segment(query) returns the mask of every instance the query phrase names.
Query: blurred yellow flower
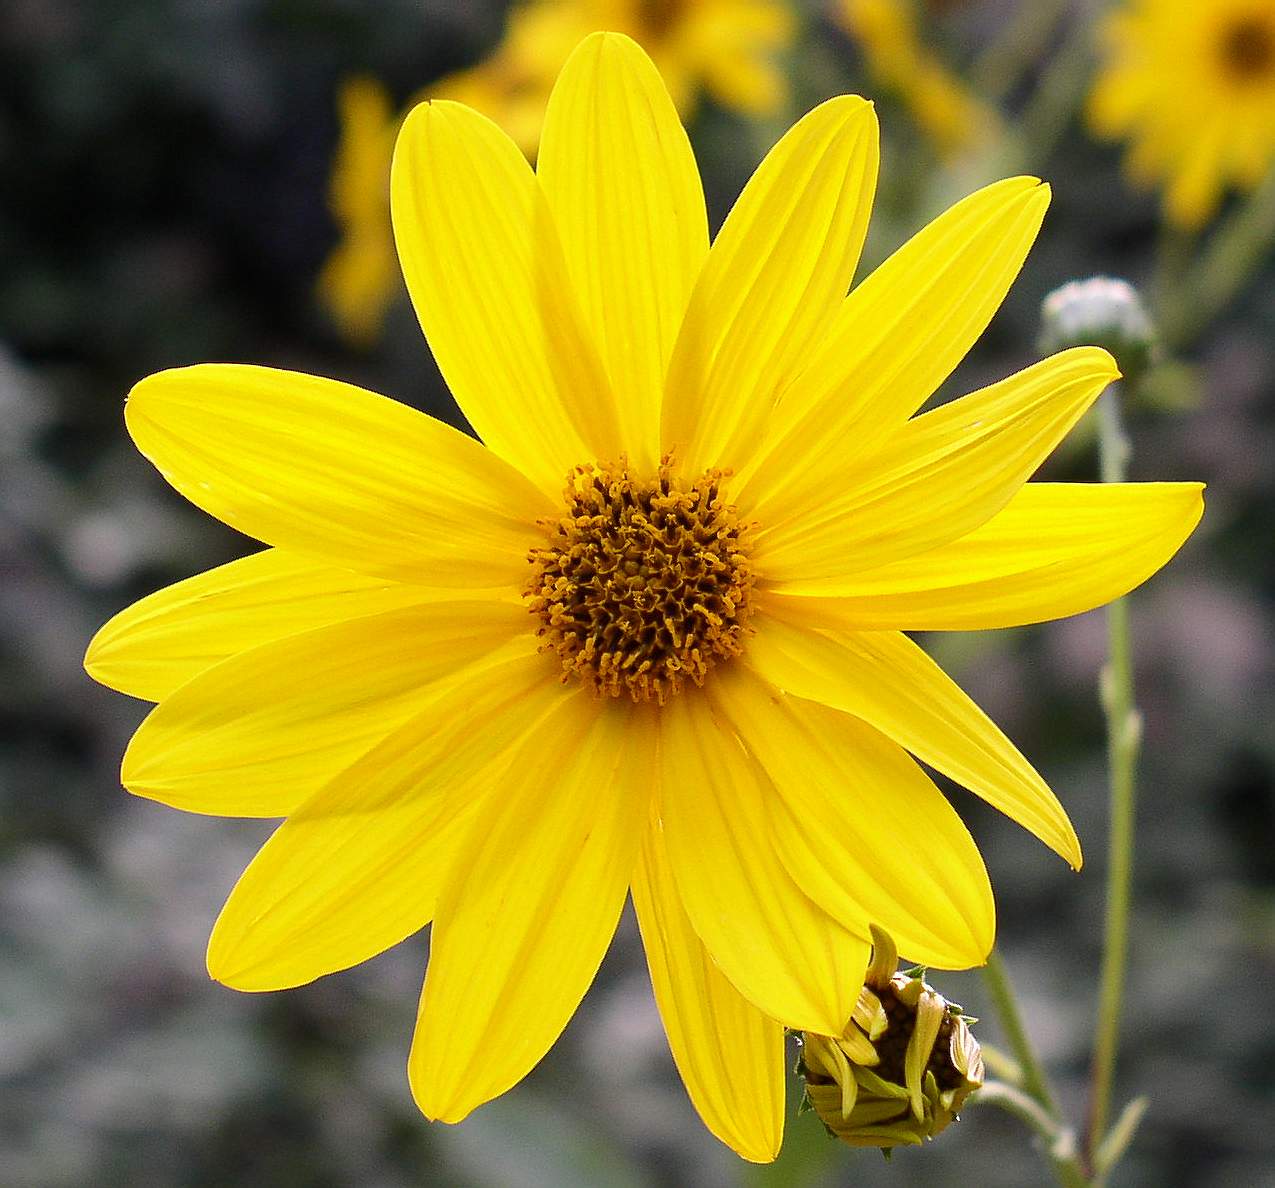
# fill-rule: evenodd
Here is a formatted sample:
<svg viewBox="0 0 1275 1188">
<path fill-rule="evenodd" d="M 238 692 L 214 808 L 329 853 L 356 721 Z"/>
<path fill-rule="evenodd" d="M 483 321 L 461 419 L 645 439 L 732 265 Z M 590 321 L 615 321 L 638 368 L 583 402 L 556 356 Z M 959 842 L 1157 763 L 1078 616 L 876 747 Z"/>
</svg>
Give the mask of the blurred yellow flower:
<svg viewBox="0 0 1275 1188">
<path fill-rule="evenodd" d="M 372 79 L 356 78 L 343 85 L 338 100 L 340 138 L 334 159 L 328 199 L 341 239 L 325 264 L 318 282 L 318 295 L 346 337 L 358 345 L 368 345 L 378 336 L 387 308 L 402 287 L 390 227 L 388 195 L 390 163 L 394 139 L 400 120 L 385 89 Z"/>
<path fill-rule="evenodd" d="M 945 797 L 909 753 L 967 785 L 1078 867 L 1081 848 L 1062 806 L 1026 759 L 903 630 L 1000 627 L 1075 613 L 1125 593 L 1171 557 L 1201 513 L 1199 484 L 1066 485 L 1025 482 L 1116 372 L 1105 351 L 1074 348 L 931 412 L 913 416 L 978 338 L 1022 265 L 1050 196 L 1034 178 L 1004 180 L 958 202 L 849 293 L 875 190 L 879 140 L 871 104 L 842 95 L 801 118 L 760 164 L 710 247 L 700 175 L 674 106 L 649 58 L 624 35 L 595 34 L 570 57 L 551 95 L 537 169 L 489 119 L 447 100 L 416 107 L 400 131 L 390 184 L 393 221 L 406 284 L 441 372 L 483 444 L 398 403 L 333 380 L 257 367 L 213 364 L 161 372 L 134 387 L 125 414 L 136 445 L 192 503 L 273 547 L 144 598 L 97 633 L 85 663 L 99 681 L 158 702 L 127 747 L 121 779 L 132 792 L 193 812 L 286 819 L 244 873 L 214 928 L 207 958 L 212 976 L 243 991 L 291 987 L 368 959 L 433 921 L 431 949 L 408 1077 L 424 1114 L 451 1122 L 516 1084 L 553 1044 L 596 974 L 630 886 L 669 1043 L 691 1097 L 711 1131 L 752 1161 L 774 1158 L 783 1129 L 785 1027 L 839 1036 L 855 1009 L 874 921 L 912 958 L 942 968 L 981 963 L 995 933 L 991 888 L 977 847 Z"/>
<path fill-rule="evenodd" d="M 844 27 L 862 50 L 870 78 L 875 85 L 899 97 L 940 154 L 949 158 L 993 135 L 998 116 L 977 98 L 947 67 L 924 46 L 919 35 L 914 5 L 908 0 L 839 0 L 837 11 Z"/>
<path fill-rule="evenodd" d="M 1138 184 L 1163 184 L 1166 218 L 1183 229 L 1198 229 L 1215 213 L 1226 187 L 1253 188 L 1275 164 L 1275 4 L 1270 0 L 1131 0 L 1109 15 L 1103 30 L 1107 61 L 1092 90 L 1088 111 L 1093 128 L 1102 136 L 1131 140 L 1125 167 Z"/>
<path fill-rule="evenodd" d="M 788 0 L 526 0 L 511 9 L 504 38 L 490 56 L 477 65 L 447 76 L 416 96 L 458 101 L 495 120 L 531 159 L 535 157 L 550 91 L 564 62 L 581 39 L 594 30 L 616 30 L 631 36 L 652 56 L 683 118 L 691 114 L 703 90 L 726 107 L 752 115 L 774 114 L 787 99 L 787 82 L 778 60 L 795 35 L 795 20 Z M 360 346 L 378 337 L 386 310 L 400 287 L 396 279 L 386 192 L 393 135 L 402 117 L 390 115 L 387 96 L 373 83 L 359 79 L 347 85 L 341 97 L 342 133 L 331 176 L 331 201 L 342 237 L 320 276 L 319 296 L 345 335 Z"/>
</svg>

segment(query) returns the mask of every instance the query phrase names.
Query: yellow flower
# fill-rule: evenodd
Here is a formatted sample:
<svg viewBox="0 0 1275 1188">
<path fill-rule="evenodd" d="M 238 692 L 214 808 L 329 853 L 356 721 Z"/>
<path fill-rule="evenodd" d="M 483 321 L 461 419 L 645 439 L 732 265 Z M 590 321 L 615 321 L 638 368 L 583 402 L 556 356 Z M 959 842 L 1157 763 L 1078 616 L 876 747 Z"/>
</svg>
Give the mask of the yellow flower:
<svg viewBox="0 0 1275 1188">
<path fill-rule="evenodd" d="M 951 157 L 990 136 L 996 121 L 995 113 L 980 101 L 922 43 L 918 33 L 914 5 L 907 0 L 840 0 L 838 10 L 841 22 L 860 47 L 864 55 L 870 78 L 876 85 L 898 95 L 940 154 Z"/>
<path fill-rule="evenodd" d="M 389 220 L 388 186 L 390 162 L 399 120 L 384 89 L 372 79 L 358 78 L 345 83 L 339 96 L 340 138 L 333 165 L 329 202 L 342 238 L 322 269 L 318 285 L 319 296 L 345 335 L 358 345 L 367 345 L 378 336 L 388 306 L 401 287 Z"/>
<path fill-rule="evenodd" d="M 398 403 L 332 380 L 236 364 L 162 371 L 134 387 L 125 416 L 136 445 L 192 503 L 272 547 L 141 600 L 98 632 L 85 663 L 99 681 L 158 702 L 127 748 L 121 778 L 130 791 L 192 812 L 286 818 L 232 892 L 209 942 L 211 976 L 244 991 L 288 988 L 367 959 L 433 921 L 431 951 L 408 1073 L 422 1112 L 452 1122 L 514 1085 L 549 1049 L 593 979 L 631 886 L 660 1010 L 687 1089 L 710 1129 L 749 1160 L 772 1159 L 783 1133 L 783 1027 L 838 1035 L 852 1015 L 875 921 L 911 959 L 946 968 L 981 963 L 994 939 L 992 890 L 974 840 L 909 751 L 1008 813 L 1077 867 L 1081 850 L 1061 804 L 1017 749 L 902 631 L 1007 626 L 1075 613 L 1125 593 L 1169 559 L 1202 511 L 1199 484 L 1025 484 L 1116 371 L 1103 350 L 1074 348 L 934 411 L 912 416 L 978 338 L 1019 270 L 1049 199 L 1035 178 L 1013 178 L 977 192 L 932 223 L 848 295 L 877 178 L 877 126 L 871 104 L 843 95 L 809 112 L 769 152 L 710 247 L 699 174 L 674 107 L 650 60 L 625 36 L 594 34 L 566 63 L 549 105 L 537 171 L 494 123 L 445 100 L 416 107 L 399 134 L 391 185 L 394 224 L 407 285 L 439 368 L 483 444 Z"/>
<path fill-rule="evenodd" d="M 1125 137 L 1132 141 L 1125 164 L 1138 184 L 1163 184 L 1166 216 L 1170 222 L 1185 229 L 1199 229 L 1215 212 L 1226 187 L 1253 188 L 1275 164 L 1275 4 L 1268 0 L 1133 0 L 1111 14 L 1104 28 L 1107 60 L 1090 96 L 1089 117 L 1097 133 L 1110 138 Z"/>
</svg>

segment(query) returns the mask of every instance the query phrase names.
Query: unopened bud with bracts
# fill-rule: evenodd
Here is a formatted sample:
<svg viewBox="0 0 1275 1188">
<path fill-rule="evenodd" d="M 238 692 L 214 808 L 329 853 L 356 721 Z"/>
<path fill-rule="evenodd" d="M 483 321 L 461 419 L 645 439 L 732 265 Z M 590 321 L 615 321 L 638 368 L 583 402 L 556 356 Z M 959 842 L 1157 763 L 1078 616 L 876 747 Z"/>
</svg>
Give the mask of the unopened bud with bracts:
<svg viewBox="0 0 1275 1188">
<path fill-rule="evenodd" d="M 873 956 L 850 1023 L 841 1037 L 803 1033 L 799 1073 L 804 1077 L 807 1100 L 831 1133 L 852 1146 L 890 1149 L 902 1145 L 917 1145 L 935 1136 L 954 1121 L 964 1101 L 983 1084 L 984 1070 L 980 1048 L 970 1029 L 971 1020 L 958 1005 L 947 1001 L 924 980 L 923 971 L 896 972 L 897 954 L 892 938 L 873 925 Z"/>
<path fill-rule="evenodd" d="M 1158 349 L 1158 338 L 1152 321 L 1136 289 L 1124 280 L 1099 276 L 1069 282 L 1049 294 L 1042 303 L 1040 347 L 1044 352 L 1051 353 L 1075 346 L 1093 345 L 1105 348 L 1114 356 L 1122 374 L 1129 383 L 1135 383 L 1155 359 Z"/>
</svg>

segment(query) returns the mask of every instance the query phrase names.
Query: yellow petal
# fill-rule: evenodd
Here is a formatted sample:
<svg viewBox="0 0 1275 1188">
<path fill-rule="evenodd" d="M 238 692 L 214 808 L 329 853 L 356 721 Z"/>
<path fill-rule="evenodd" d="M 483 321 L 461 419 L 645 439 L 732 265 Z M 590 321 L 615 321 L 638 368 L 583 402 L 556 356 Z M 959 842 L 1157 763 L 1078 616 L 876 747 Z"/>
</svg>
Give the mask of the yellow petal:
<svg viewBox="0 0 1275 1188">
<path fill-rule="evenodd" d="M 714 678 L 712 695 L 771 779 L 778 794 L 770 803 L 771 833 L 784 864 L 797 884 L 833 917 L 858 933 L 874 923 L 887 931 L 907 958 L 922 964 L 957 970 L 982 964 L 994 941 L 995 913 L 990 883 L 978 850 L 963 823 L 933 783 L 901 748 L 855 717 L 784 693 L 737 669 Z"/>
<path fill-rule="evenodd" d="M 783 616 L 813 626 L 855 630 L 967 630 L 1007 627 L 1064 617 L 1098 607 L 1129 592 L 1165 565 L 1197 525 L 1203 510 L 1202 483 L 1076 484 L 1029 483 L 993 518 L 961 539 L 871 571 L 825 582 L 781 584 L 765 592 L 765 602 Z"/>
<path fill-rule="evenodd" d="M 573 302 L 561 246 L 546 200 L 523 154 L 496 125 L 476 112 L 448 100 L 419 104 L 406 118 L 395 149 L 391 178 L 392 217 L 400 259 L 417 315 L 442 373 L 467 419 L 485 443 L 556 499 L 570 469 L 584 461 L 618 457 L 622 447 L 616 408 L 600 361 Z"/>
<path fill-rule="evenodd" d="M 236 529 L 265 542 L 363 571 L 431 585 L 472 588 L 521 585 L 533 520 L 553 510 L 521 475 L 465 435 L 408 407 L 341 382 L 250 365 L 208 364 L 156 373 L 134 386 L 126 408 L 126 422 L 137 446 L 184 497 Z"/>
<path fill-rule="evenodd" d="M 674 1060 L 691 1099 L 709 1131 L 747 1160 L 763 1164 L 776 1158 L 782 1142 L 785 1104 L 784 1029 L 745 1000 L 719 971 L 688 920 L 672 877 L 659 822 L 655 820 L 645 838 L 631 891 L 654 990 Z"/>
<path fill-rule="evenodd" d="M 759 766 L 743 751 L 729 724 L 718 721 L 706 699 L 691 692 L 675 697 L 661 710 L 660 805 L 667 851 L 680 896 L 693 927 L 726 977 L 761 1011 L 795 1029 L 840 1035 L 851 1017 L 868 960 L 867 921 L 861 935 L 851 932 L 808 898 L 786 870 L 774 846 L 767 807 L 777 793 Z"/>
<path fill-rule="evenodd" d="M 1029 763 L 996 726 L 915 643 L 897 632 L 823 633 L 784 623 L 768 615 L 756 616 L 757 635 L 748 643 L 747 662 L 763 677 L 783 690 L 859 717 L 933 767 L 957 781 L 1018 822 L 1077 869 L 1081 866 L 1080 844 L 1061 804 Z"/>
<path fill-rule="evenodd" d="M 776 396 L 823 332 L 849 286 L 867 227 L 878 164 L 877 123 L 871 105 L 856 96 L 840 96 L 817 107 L 794 126 L 769 153 L 743 191 L 716 238 L 692 296 L 671 360 L 662 417 L 663 444 L 690 475 L 712 467 L 740 467 L 756 451 L 759 431 Z"/>
<path fill-rule="evenodd" d="M 542 657 L 526 656 L 476 668 L 314 794 L 276 831 L 243 874 L 217 920 L 208 948 L 210 976 L 239 990 L 260 991 L 293 987 L 368 959 L 424 926 L 433 915 L 437 895 L 475 818 L 509 763 L 511 751 L 566 693 L 561 685 L 547 680 Z"/>
<path fill-rule="evenodd" d="M 763 520 L 753 558 L 771 584 L 800 583 L 804 589 L 866 571 L 939 547 L 976 529 L 1003 509 L 1106 386 L 1119 376 L 1111 356 L 1099 348 L 1083 347 L 1062 352 L 976 393 L 951 402 L 908 422 L 848 481 L 844 479 L 819 504 L 774 522 Z"/>
<path fill-rule="evenodd" d="M 570 275 L 594 341 L 599 345 L 618 404 L 623 440 L 634 465 L 653 469 L 658 460 L 660 399 L 669 358 L 691 290 L 708 249 L 707 221 L 701 184 L 690 144 L 663 82 L 647 55 L 628 36 L 597 32 L 582 42 L 563 68 L 548 105 L 536 169 L 561 234 Z"/>
<path fill-rule="evenodd" d="M 905 1053 L 905 1081 L 913 1115 L 918 1123 L 924 1120 L 924 1100 L 922 1096 L 923 1077 L 927 1069 L 942 1022 L 946 1015 L 946 1003 L 935 991 L 923 989 L 918 1000 L 914 1025 Z"/>
<path fill-rule="evenodd" d="M 954 369 L 982 333 L 1016 277 L 1035 238 L 1049 200 L 1049 188 L 1030 177 L 1018 177 L 995 183 L 962 200 L 928 225 L 851 292 L 803 366 L 781 395 L 768 438 L 774 444 L 750 481 L 748 496 L 764 519 L 777 498 L 794 507 L 817 501 L 823 491 L 841 486 L 860 458 L 912 415 Z"/>
<path fill-rule="evenodd" d="M 541 1059 L 568 1021 L 593 978 L 617 924 L 634 866 L 649 803 L 653 731 L 644 707 L 595 700 L 576 687 L 514 758 L 507 777 L 456 857 L 452 874 L 440 897 L 420 1013 L 408 1068 L 415 1101 L 427 1117 L 454 1123 L 516 1083 Z"/>
<path fill-rule="evenodd" d="M 84 661 L 88 673 L 102 684 L 140 698 L 158 702 L 189 679 L 230 656 L 271 641 L 339 621 L 446 598 L 448 593 L 351 572 L 301 555 L 267 549 L 166 587 L 136 602 L 109 620 L 93 637 Z"/>
<path fill-rule="evenodd" d="M 120 777 L 130 791 L 183 810 L 228 816 L 284 816 L 330 779 L 413 715 L 428 695 L 431 683 L 450 677 L 503 645 L 531 653 L 537 645 L 526 610 L 520 603 L 440 602 L 353 619 L 284 638 L 229 658 L 182 686 L 146 716 L 125 753 Z M 546 659 L 546 679 L 552 680 L 552 666 Z"/>
</svg>

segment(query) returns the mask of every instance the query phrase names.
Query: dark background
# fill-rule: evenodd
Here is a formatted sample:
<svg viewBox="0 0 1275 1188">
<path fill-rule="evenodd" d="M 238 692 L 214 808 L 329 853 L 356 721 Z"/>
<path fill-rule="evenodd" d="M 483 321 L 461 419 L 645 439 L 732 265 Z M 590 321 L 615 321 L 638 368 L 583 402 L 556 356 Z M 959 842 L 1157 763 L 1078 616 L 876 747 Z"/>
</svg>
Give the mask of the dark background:
<svg viewBox="0 0 1275 1188">
<path fill-rule="evenodd" d="M 8 0 L 0 13 L 0 1181 L 7 1185 L 647 1185 L 1036 1184 L 1046 1176 L 1019 1123 L 978 1107 L 930 1148 L 883 1159 L 828 1141 L 813 1118 L 790 1116 L 785 1154 L 773 1169 L 750 1169 L 703 1131 L 673 1073 L 630 916 L 579 1014 L 548 1058 L 523 1084 L 458 1127 L 427 1124 L 413 1109 L 403 1071 L 428 940 L 422 934 L 365 966 L 292 992 L 246 997 L 207 981 L 202 952 L 215 911 L 270 826 L 189 816 L 129 798 L 118 786 L 118 757 L 146 707 L 91 684 L 79 664 L 90 633 L 114 611 L 159 586 L 249 550 L 250 544 L 180 501 L 130 446 L 120 412 L 130 384 L 159 368 L 204 360 L 251 361 L 338 376 L 456 419 L 406 302 L 399 300 L 376 347 L 348 349 L 314 297 L 315 278 L 337 235 L 325 200 L 341 80 L 369 72 L 401 101 L 447 71 L 478 60 L 500 35 L 502 5 L 414 0 Z M 1161 396 L 1131 410 L 1135 478 L 1207 480 L 1207 517 L 1181 556 L 1134 598 L 1138 700 L 1146 716 L 1134 925 L 1120 1099 L 1145 1092 L 1152 1108 L 1117 1184 L 1250 1187 L 1275 1177 L 1275 1036 L 1270 1005 L 1275 966 L 1275 824 L 1272 644 L 1275 268 L 1267 266 L 1162 372 Z M 1103 722 L 1095 687 L 1105 648 L 1102 612 L 1047 626 L 925 641 L 1037 764 L 1071 811 L 1089 859 L 1080 876 L 962 791 L 952 793 L 983 847 L 998 892 L 1001 940 L 1034 1035 L 1073 1119 L 1082 1116 L 1101 934 L 1105 833 Z M 868 254 L 874 263 L 950 199 L 997 174 L 1026 168 L 1054 182 L 1056 201 L 1023 277 L 950 391 L 998 377 L 1034 360 L 1040 298 L 1060 283 L 1098 270 L 1147 281 L 1162 240 L 1155 199 L 1125 186 L 1116 148 L 1092 143 L 1077 117 L 1027 160 L 943 168 L 899 105 L 883 95 L 884 182 Z M 717 220 L 775 132 L 705 103 L 691 128 Z M 795 112 L 839 90 L 871 91 L 855 46 L 810 5 L 791 69 Z M 967 3 L 927 9 L 927 41 L 952 64 L 965 64 L 1013 4 Z M 939 988 L 984 1018 L 982 1038 L 999 1041 L 977 973 L 936 977 Z M 1093 442 L 1083 428 L 1046 470 L 1051 477 L 1092 478 Z"/>
</svg>

